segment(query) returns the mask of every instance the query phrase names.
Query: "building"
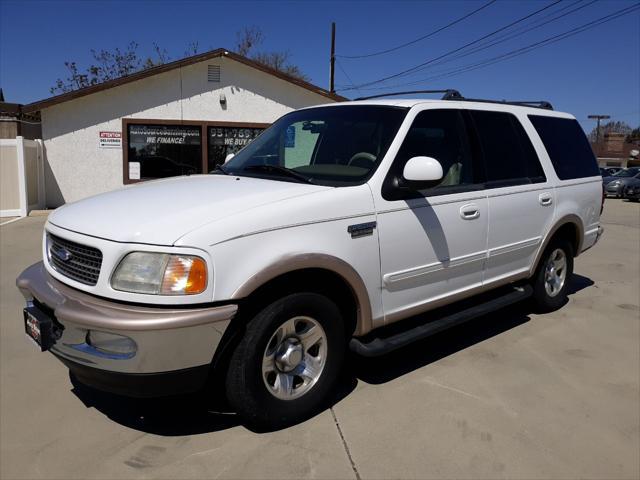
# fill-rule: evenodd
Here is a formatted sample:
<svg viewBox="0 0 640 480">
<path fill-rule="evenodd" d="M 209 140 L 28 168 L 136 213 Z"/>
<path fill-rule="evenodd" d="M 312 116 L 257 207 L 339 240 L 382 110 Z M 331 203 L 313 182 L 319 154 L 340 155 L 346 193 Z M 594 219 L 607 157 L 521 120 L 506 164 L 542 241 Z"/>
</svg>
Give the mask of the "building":
<svg viewBox="0 0 640 480">
<path fill-rule="evenodd" d="M 134 74 L 22 106 L 25 115 L 40 112 L 44 155 L 44 186 L 46 207 L 55 207 L 128 184 L 168 176 L 208 172 L 224 161 L 225 157 L 241 148 L 279 117 L 292 110 L 313 105 L 344 100 L 339 96 L 302 80 L 289 76 L 224 49 L 218 49 L 138 72 Z"/>
<path fill-rule="evenodd" d="M 592 143 L 592 148 L 597 158 L 600 167 L 621 167 L 625 168 L 635 166 L 640 166 L 640 158 L 638 154 L 640 151 L 640 145 L 637 141 L 634 143 L 625 141 L 626 135 L 622 133 L 609 132 L 604 134 L 602 141 Z"/>
</svg>

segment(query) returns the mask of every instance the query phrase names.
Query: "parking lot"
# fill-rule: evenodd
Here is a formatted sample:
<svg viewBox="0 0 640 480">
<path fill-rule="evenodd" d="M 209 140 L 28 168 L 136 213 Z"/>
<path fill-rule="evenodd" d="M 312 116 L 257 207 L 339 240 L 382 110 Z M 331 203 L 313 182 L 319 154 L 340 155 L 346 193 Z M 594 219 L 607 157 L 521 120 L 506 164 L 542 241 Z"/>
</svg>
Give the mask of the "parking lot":
<svg viewBox="0 0 640 480">
<path fill-rule="evenodd" d="M 640 478 L 640 204 L 607 199 L 603 221 L 606 233 L 599 244 L 576 260 L 569 304 L 555 313 L 535 316 L 524 304 L 486 316 L 395 353 L 373 360 L 351 356 L 333 407 L 302 424 L 277 432 L 255 433 L 238 424 L 233 414 L 192 409 L 186 399 L 160 402 L 137 402 L 73 387 L 64 366 L 48 354 L 39 353 L 23 334 L 22 315 L 23 300 L 13 282 L 22 269 L 40 259 L 41 233 L 46 217 L 29 217 L 0 227 L 0 478 L 548 478 Z"/>
</svg>

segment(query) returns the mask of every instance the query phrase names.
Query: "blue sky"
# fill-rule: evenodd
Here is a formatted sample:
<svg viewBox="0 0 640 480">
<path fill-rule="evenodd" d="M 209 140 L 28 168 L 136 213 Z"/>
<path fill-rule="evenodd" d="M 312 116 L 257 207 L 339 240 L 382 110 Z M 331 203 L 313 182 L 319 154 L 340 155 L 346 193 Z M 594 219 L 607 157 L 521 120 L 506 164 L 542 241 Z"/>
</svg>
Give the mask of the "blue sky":
<svg viewBox="0 0 640 480">
<path fill-rule="evenodd" d="M 263 30 L 265 37 L 264 50 L 289 50 L 293 61 L 318 85 L 328 88 L 330 23 L 337 22 L 337 55 L 354 55 L 378 51 L 407 42 L 432 31 L 481 6 L 488 1 L 298 2 L 114 1 L 22 1 L 0 0 L 0 83 L 7 101 L 26 103 L 50 96 L 49 89 L 58 77 L 65 77 L 64 60 L 74 60 L 85 66 L 91 61 L 89 49 L 109 49 L 135 41 L 143 54 L 150 53 L 154 42 L 167 49 L 172 58 L 180 58 L 190 42 L 198 42 L 201 51 L 219 47 L 234 48 L 237 30 L 255 24 Z M 640 125 L 640 9 L 628 15 L 556 43 L 506 61 L 449 77 L 407 86 L 399 86 L 396 90 L 455 88 L 470 97 L 520 99 L 548 99 L 557 109 L 573 113 L 588 130 L 594 125 L 586 118 L 589 113 L 604 113 L 635 126 Z M 390 75 L 437 57 L 493 31 L 544 6 L 552 4 L 554 0 L 499 0 L 473 16 L 430 38 L 391 53 L 365 59 L 339 58 L 335 76 L 337 85 L 361 84 Z M 624 0 L 581 1 L 565 0 L 515 27 L 525 26 L 541 17 L 583 6 L 580 10 L 508 41 L 442 65 L 433 65 L 414 75 L 389 81 L 390 86 L 425 79 L 526 46 L 638 3 Z M 379 93 L 375 90 L 343 91 L 349 97 Z"/>
</svg>

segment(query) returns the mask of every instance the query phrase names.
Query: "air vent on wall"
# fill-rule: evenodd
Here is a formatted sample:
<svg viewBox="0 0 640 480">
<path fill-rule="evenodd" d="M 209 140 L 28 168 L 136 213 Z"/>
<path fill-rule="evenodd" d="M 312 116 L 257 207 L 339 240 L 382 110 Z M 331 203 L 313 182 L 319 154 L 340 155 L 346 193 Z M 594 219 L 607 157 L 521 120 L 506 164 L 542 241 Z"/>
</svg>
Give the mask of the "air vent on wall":
<svg viewBox="0 0 640 480">
<path fill-rule="evenodd" d="M 214 82 L 219 83 L 220 81 L 220 66 L 218 65 L 208 65 L 208 82 Z"/>
</svg>

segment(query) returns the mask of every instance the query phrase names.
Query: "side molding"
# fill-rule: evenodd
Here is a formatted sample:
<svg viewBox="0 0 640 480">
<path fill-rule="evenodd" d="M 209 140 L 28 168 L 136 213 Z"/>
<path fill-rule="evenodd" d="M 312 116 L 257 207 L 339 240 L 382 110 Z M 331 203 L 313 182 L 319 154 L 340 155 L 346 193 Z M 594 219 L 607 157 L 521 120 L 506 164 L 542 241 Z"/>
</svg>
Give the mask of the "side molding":
<svg viewBox="0 0 640 480">
<path fill-rule="evenodd" d="M 541 257 L 549 242 L 555 233 L 562 227 L 568 224 L 575 226 L 578 231 L 577 243 L 578 247 L 574 253 L 575 258 L 581 253 L 584 237 L 584 228 L 581 218 L 574 214 L 570 214 L 559 219 L 549 231 L 545 237 L 538 251 L 530 269 L 529 274 L 530 277 L 534 275 Z"/>
<path fill-rule="evenodd" d="M 369 296 L 363 280 L 354 268 L 346 262 L 338 258 L 326 254 L 310 253 L 311 254 L 286 255 L 254 275 L 232 293 L 231 299 L 240 299 L 246 297 L 268 282 L 282 275 L 309 268 L 316 268 L 330 271 L 342 277 L 350 287 L 356 299 L 357 314 L 355 336 L 363 335 L 372 329 L 372 314 Z"/>
</svg>

